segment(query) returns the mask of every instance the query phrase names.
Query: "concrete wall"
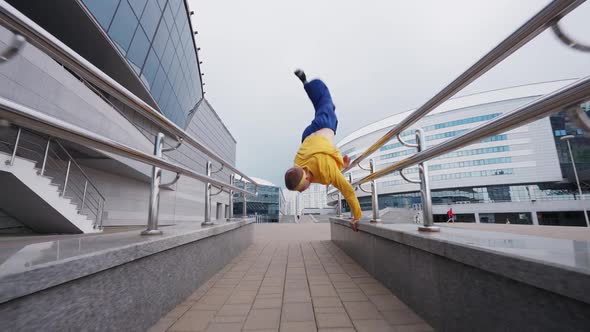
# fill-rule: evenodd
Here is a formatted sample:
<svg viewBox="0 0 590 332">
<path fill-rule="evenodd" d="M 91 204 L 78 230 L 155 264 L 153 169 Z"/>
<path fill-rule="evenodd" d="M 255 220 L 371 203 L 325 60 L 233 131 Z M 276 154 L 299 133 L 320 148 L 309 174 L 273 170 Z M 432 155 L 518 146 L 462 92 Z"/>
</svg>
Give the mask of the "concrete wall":
<svg viewBox="0 0 590 332">
<path fill-rule="evenodd" d="M 137 248 L 109 248 L 113 242 L 121 241 L 126 235 L 109 234 L 105 236 L 104 246 L 106 250 L 86 257 L 72 257 L 67 260 L 45 265 L 41 268 L 50 269 L 53 273 L 42 273 L 27 282 L 27 272 L 12 277 L 19 280 L 17 288 L 38 284 L 43 289 L 5 301 L 0 300 L 0 326 L 6 331 L 145 331 L 152 326 L 163 316 L 188 297 L 200 286 L 212 277 L 253 242 L 253 225 L 249 224 L 216 232 L 215 227 L 204 230 L 209 233 L 204 236 L 186 230 L 177 235 L 137 244 Z M 50 282 L 78 273 L 84 275 L 49 287 Z M 115 265 L 103 270 L 88 272 L 104 264 Z M 128 240 L 132 242 L 137 233 L 133 231 Z M 4 281 L 0 286 L 9 287 Z M 191 237 L 198 238 L 187 241 Z"/>
<path fill-rule="evenodd" d="M 355 233 L 341 223 L 331 223 L 331 239 L 335 243 L 425 320 L 437 331 L 586 331 L 590 325 L 590 303 L 586 295 L 589 275 L 546 264 L 521 259 L 512 255 L 502 255 L 470 246 L 454 244 L 453 236 L 446 237 L 443 232 L 431 238 L 426 235 L 414 235 L 409 232 L 394 232 L 371 225 L 361 225 L 361 232 Z"/>
</svg>

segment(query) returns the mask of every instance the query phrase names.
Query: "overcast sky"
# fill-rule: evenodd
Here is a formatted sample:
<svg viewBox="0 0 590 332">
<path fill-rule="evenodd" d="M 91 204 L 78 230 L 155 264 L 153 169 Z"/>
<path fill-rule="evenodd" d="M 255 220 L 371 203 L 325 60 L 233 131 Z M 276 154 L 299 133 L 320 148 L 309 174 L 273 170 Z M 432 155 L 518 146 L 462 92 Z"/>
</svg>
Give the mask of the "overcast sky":
<svg viewBox="0 0 590 332">
<path fill-rule="evenodd" d="M 299 82 L 291 72 L 296 68 L 303 68 L 310 78 L 321 77 L 331 89 L 339 118 L 339 128 L 335 142 L 362 126 L 396 113 L 420 106 L 548 3 L 542 0 L 386 1 L 301 0 L 296 1 L 258 0 L 242 1 L 188 0 L 194 12 L 193 25 L 199 32 L 197 38 L 204 77 L 206 96 L 238 142 L 237 147 L 237 167 L 249 175 L 266 179 L 283 187 L 283 172 L 291 166 L 300 142 L 301 133 L 313 118 L 313 108 Z M 546 31 L 458 95 L 529 83 L 590 75 L 590 54 L 571 50 L 560 43 L 550 32 Z M 563 20 L 563 27 L 572 35 L 590 44 L 590 3 L 585 3 Z"/>
</svg>

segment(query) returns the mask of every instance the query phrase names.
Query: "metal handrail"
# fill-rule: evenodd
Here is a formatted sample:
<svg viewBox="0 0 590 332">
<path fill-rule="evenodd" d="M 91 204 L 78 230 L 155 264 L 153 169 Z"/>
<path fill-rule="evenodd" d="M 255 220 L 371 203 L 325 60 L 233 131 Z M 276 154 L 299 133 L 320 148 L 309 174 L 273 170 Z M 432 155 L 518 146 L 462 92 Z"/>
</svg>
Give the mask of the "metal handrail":
<svg viewBox="0 0 590 332">
<path fill-rule="evenodd" d="M 84 79 L 117 98 L 128 106 L 148 119 L 175 138 L 181 138 L 187 143 L 195 147 L 200 151 L 257 186 L 257 182 L 244 174 L 198 140 L 190 135 L 148 104 L 103 72 L 34 22 L 4 1 L 0 1 L 0 23 L 9 29 L 24 36 L 28 42 L 40 49 L 57 61 L 66 64 Z"/>
<path fill-rule="evenodd" d="M 80 166 L 70 154 L 57 139 L 55 141 L 62 150 L 68 157 L 78 169 L 89 183 L 96 191 L 99 196 L 104 200 L 106 200 L 106 198 L 101 194 L 99 190 L 96 186 L 90 179 Z"/>
<path fill-rule="evenodd" d="M 367 182 L 376 179 L 394 172 L 434 158 L 457 149 L 467 146 L 487 137 L 516 128 L 539 119 L 553 112 L 590 100 L 590 75 L 573 83 L 563 88 L 541 97 L 513 111 L 475 128 L 467 132 L 460 136 L 448 140 L 404 159 L 354 182 L 353 186 Z"/>
<path fill-rule="evenodd" d="M 548 28 L 554 23 L 555 18 L 564 16 L 586 1 L 584 0 L 555 0 L 550 3 L 509 36 L 453 81 L 433 97 L 394 127 L 364 152 L 352 161 L 348 167 L 343 170 L 343 172 L 349 171 L 374 152 L 410 126 L 415 123 L 466 86 L 481 76 L 504 59 L 516 51 L 522 46 Z"/>
<path fill-rule="evenodd" d="M 48 115 L 10 100 L 0 97 L 0 117 L 20 126 L 26 127 L 46 134 L 86 146 L 109 152 L 173 172 L 188 176 L 201 181 L 210 183 L 219 187 L 223 187 L 226 191 L 231 190 L 252 195 L 256 194 L 223 182 L 212 177 L 209 177 L 185 167 L 128 146 L 74 125 Z"/>
</svg>

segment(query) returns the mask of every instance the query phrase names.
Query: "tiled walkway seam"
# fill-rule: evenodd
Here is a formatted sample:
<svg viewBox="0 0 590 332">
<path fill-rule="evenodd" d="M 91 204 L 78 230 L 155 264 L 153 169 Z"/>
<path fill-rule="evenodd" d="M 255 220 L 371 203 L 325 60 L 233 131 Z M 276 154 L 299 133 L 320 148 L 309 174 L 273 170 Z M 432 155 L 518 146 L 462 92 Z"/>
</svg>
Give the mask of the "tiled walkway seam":
<svg viewBox="0 0 590 332">
<path fill-rule="evenodd" d="M 290 242 L 266 241 L 253 244 L 176 308 L 158 322 L 150 331 L 228 331 L 387 331 L 408 332 L 433 331 L 430 327 L 403 303 L 330 241 L 294 241 Z"/>
</svg>

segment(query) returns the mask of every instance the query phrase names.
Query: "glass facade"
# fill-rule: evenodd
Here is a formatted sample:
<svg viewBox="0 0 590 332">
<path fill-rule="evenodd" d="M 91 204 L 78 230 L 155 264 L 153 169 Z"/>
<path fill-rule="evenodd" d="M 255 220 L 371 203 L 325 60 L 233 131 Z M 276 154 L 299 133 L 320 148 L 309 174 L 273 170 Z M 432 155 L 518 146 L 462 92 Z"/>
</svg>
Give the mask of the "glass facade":
<svg viewBox="0 0 590 332">
<path fill-rule="evenodd" d="M 187 12 L 183 0 L 81 0 L 111 39 L 149 91 L 164 115 L 181 127 L 185 127 L 187 118 L 190 112 L 202 97 L 202 85 Z"/>
<path fill-rule="evenodd" d="M 590 179 L 590 135 L 584 127 L 577 122 L 577 119 L 567 112 L 563 111 L 550 116 L 550 118 L 555 142 L 563 176 L 571 181 L 575 181 L 571 157 L 566 143 L 559 138 L 568 135 L 573 135 L 574 137 L 570 142 L 573 156 L 578 173 L 583 187 L 590 187 L 587 183 Z M 590 102 L 582 105 L 587 114 L 590 114 Z"/>
<path fill-rule="evenodd" d="M 283 193 L 279 187 L 263 185 L 258 185 L 258 196 L 248 195 L 246 197 L 246 201 L 247 215 L 252 216 L 257 215 L 259 220 L 267 222 L 278 222 L 279 220 L 281 206 L 281 202 L 284 202 Z M 243 213 L 243 199 L 241 194 L 234 194 L 234 208 L 233 210 L 234 216 L 241 216 Z M 239 188 L 245 188 L 252 193 L 256 190 L 255 186 L 248 182 L 236 180 L 235 185 Z"/>
</svg>

